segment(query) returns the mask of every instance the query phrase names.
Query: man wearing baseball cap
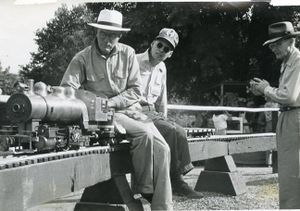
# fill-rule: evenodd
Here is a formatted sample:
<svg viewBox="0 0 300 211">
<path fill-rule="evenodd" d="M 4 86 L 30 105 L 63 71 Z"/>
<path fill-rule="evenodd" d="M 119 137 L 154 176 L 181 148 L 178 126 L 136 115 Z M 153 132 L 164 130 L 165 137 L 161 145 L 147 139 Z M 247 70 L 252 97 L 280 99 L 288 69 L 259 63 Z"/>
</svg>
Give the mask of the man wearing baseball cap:
<svg viewBox="0 0 300 211">
<path fill-rule="evenodd" d="M 291 22 L 285 21 L 283 22 L 279 22 L 269 25 L 269 39 L 262 45 L 267 45 L 275 55 L 277 59 L 281 61 L 281 65 L 279 83 L 279 87 L 271 87 L 269 83 L 266 80 L 255 78 L 250 82 L 252 92 L 256 95 L 264 95 L 268 102 L 269 101 L 279 103 L 281 112 L 277 124 L 276 132 L 278 159 L 279 200 L 280 209 L 300 209 L 300 52 L 295 46 L 295 38 L 300 35 L 300 32 L 296 32 Z"/>
<path fill-rule="evenodd" d="M 122 27 L 122 14 L 115 10 L 111 10 L 103 9 L 99 14 L 97 23 L 89 23 L 89 25 L 97 29 L 96 37 L 92 45 L 77 53 L 70 63 L 65 73 L 61 82 L 61 86 L 70 86 L 76 89 L 84 89 L 92 92 L 99 96 L 104 96 L 108 97 L 108 106 L 115 109 L 114 120 L 120 124 L 126 129 L 127 137 L 131 144 L 131 152 L 134 171 L 134 182 L 132 186 L 134 193 L 140 193 L 145 197 L 151 195 L 152 197 L 151 210 L 172 210 L 172 193 L 169 173 L 170 163 L 170 149 L 166 142 L 154 125 L 152 121 L 135 109 L 140 107 L 139 101 L 141 96 L 141 80 L 138 63 L 133 48 L 125 44 L 119 43 L 122 33 L 129 31 L 131 29 Z"/>
<path fill-rule="evenodd" d="M 152 42 L 149 49 L 148 49 L 143 53 L 136 55 L 139 63 L 142 80 L 143 92 L 141 103 L 143 111 L 148 117 L 152 119 L 155 125 L 170 146 L 171 152 L 171 164 L 170 173 L 173 192 L 176 194 L 185 196 L 189 198 L 203 198 L 202 194 L 193 190 L 183 179 L 183 175 L 187 173 L 193 169 L 189 152 L 186 134 L 185 130 L 177 124 L 167 119 L 167 97 L 166 74 L 166 67 L 164 61 L 172 56 L 173 52 L 179 41 L 179 37 L 176 31 L 170 28 L 163 28 Z"/>
</svg>

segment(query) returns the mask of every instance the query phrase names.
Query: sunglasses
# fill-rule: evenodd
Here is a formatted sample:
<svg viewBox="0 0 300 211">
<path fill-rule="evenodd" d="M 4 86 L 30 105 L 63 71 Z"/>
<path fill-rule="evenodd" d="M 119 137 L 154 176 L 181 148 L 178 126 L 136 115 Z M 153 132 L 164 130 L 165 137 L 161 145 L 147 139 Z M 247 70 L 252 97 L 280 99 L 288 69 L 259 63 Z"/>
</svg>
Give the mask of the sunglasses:
<svg viewBox="0 0 300 211">
<path fill-rule="evenodd" d="M 172 50 L 167 46 L 165 46 L 160 42 L 158 42 L 156 46 L 157 46 L 158 50 L 159 49 L 163 48 L 163 50 L 166 54 L 167 53 Z"/>
</svg>

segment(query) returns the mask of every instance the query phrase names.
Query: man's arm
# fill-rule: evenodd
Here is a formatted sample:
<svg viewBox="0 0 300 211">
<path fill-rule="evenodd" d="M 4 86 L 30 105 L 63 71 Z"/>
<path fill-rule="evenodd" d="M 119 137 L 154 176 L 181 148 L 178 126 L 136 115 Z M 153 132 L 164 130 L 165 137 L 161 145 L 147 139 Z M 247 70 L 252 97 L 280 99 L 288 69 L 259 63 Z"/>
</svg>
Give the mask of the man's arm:
<svg viewBox="0 0 300 211">
<path fill-rule="evenodd" d="M 80 60 L 79 56 L 76 55 L 71 61 L 61 81 L 60 86 L 69 86 L 75 89 L 79 89 L 82 85 L 85 79 L 85 68 L 83 62 L 81 61 Z"/>
<path fill-rule="evenodd" d="M 125 90 L 119 94 L 109 99 L 109 105 L 118 109 L 122 109 L 127 108 L 132 105 L 139 101 L 142 95 L 142 85 L 141 80 L 140 71 L 137 59 L 135 54 L 134 51 L 130 54 L 129 58 L 129 62 L 130 62 L 128 73 L 129 73 L 127 81 L 127 86 L 126 90 Z"/>
<path fill-rule="evenodd" d="M 166 71 L 164 71 L 164 73 L 162 77 L 162 82 L 161 91 L 160 95 L 155 103 L 155 108 L 157 112 L 159 112 L 163 113 L 166 118 L 167 114 L 167 90 L 166 75 Z"/>
<path fill-rule="evenodd" d="M 300 89 L 300 70 L 299 72 L 300 66 L 300 59 L 298 59 L 295 63 L 291 69 L 286 70 L 283 76 L 285 77 L 281 80 L 283 80 L 280 87 L 276 88 L 269 86 L 264 89 L 264 92 L 265 96 L 275 102 L 286 105 L 290 105 L 296 102 L 299 95 Z"/>
</svg>

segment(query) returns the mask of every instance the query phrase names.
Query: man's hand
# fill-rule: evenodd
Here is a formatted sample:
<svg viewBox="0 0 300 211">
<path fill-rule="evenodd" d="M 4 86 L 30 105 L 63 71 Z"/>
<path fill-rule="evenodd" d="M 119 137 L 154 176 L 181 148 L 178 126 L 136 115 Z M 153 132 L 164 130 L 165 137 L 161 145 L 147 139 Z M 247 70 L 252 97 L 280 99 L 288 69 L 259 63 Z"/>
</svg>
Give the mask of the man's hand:
<svg viewBox="0 0 300 211">
<path fill-rule="evenodd" d="M 110 108 L 115 108 L 116 106 L 116 104 L 113 100 L 109 99 L 107 103 L 107 106 Z"/>
<path fill-rule="evenodd" d="M 247 89 L 254 94 L 256 96 L 262 95 L 262 93 L 260 93 L 260 92 L 257 88 L 256 83 L 252 80 L 250 80 L 250 87 Z"/>
<path fill-rule="evenodd" d="M 125 113 L 126 115 L 136 120 L 146 121 L 148 118 L 146 115 L 139 111 L 126 110 Z"/>
<path fill-rule="evenodd" d="M 135 103 L 128 107 L 126 110 L 138 111 L 142 112 L 142 107 L 140 103 L 138 102 L 136 103 Z"/>
<path fill-rule="evenodd" d="M 263 95 L 264 93 L 265 88 L 268 86 L 270 86 L 269 82 L 263 79 L 255 78 L 253 78 L 250 82 L 250 91 L 255 95 Z"/>
<path fill-rule="evenodd" d="M 258 90 L 263 94 L 266 87 L 270 86 L 269 82 L 263 79 L 255 78 L 253 80 L 256 84 Z"/>
</svg>

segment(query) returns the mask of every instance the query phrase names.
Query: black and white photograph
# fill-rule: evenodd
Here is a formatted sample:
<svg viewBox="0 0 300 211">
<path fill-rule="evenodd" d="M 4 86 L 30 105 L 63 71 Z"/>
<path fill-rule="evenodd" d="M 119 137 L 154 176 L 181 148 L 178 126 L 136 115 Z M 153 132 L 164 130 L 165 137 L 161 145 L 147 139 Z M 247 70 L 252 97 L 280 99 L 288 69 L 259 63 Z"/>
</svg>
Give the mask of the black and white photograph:
<svg viewBox="0 0 300 211">
<path fill-rule="evenodd" d="M 0 0 L 0 211 L 104 211 L 247 210 L 266 210 L 291 209 L 300 210 L 300 2 L 296 0 L 240 0 L 142 1 L 58 0 Z"/>
</svg>

